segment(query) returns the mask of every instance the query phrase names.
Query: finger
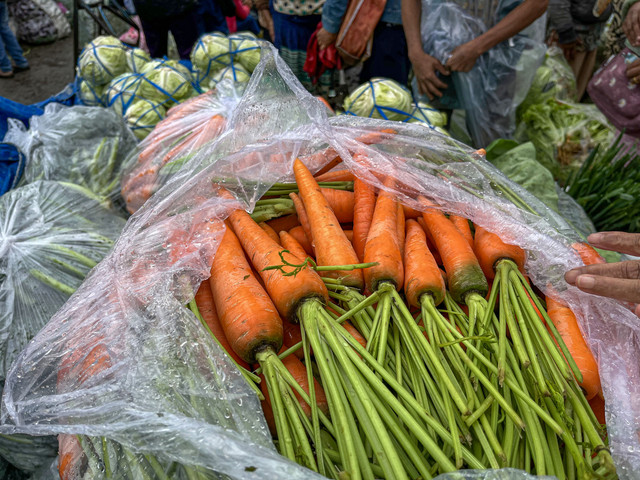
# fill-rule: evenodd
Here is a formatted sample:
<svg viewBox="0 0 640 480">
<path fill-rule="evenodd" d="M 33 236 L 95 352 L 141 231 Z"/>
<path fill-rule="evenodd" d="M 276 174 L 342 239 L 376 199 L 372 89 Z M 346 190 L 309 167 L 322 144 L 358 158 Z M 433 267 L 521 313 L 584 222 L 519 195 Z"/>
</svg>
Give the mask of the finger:
<svg viewBox="0 0 640 480">
<path fill-rule="evenodd" d="M 632 12 L 631 25 L 631 30 L 632 36 L 629 40 L 635 45 L 638 41 L 638 37 L 640 37 L 640 13 L 637 9 Z"/>
<path fill-rule="evenodd" d="M 448 85 L 434 74 L 432 74 L 432 75 L 428 80 L 430 83 L 439 89 L 446 89 Z"/>
<path fill-rule="evenodd" d="M 444 75 L 449 75 L 449 70 L 443 65 L 438 61 L 437 60 L 434 64 L 434 65 L 436 69 L 437 70 Z"/>
<path fill-rule="evenodd" d="M 430 99 L 428 100 L 433 100 L 434 98 L 430 91 L 429 90 L 428 83 L 424 80 L 419 78 L 418 83 L 420 93 L 421 93 L 425 95 Z"/>
<path fill-rule="evenodd" d="M 588 240 L 591 245 L 601 249 L 610 250 L 635 256 L 640 256 L 640 234 L 635 234 L 615 231 L 613 232 L 600 232 L 589 235 Z"/>
<path fill-rule="evenodd" d="M 430 93 L 434 96 L 438 97 L 442 97 L 444 95 L 443 94 L 437 87 L 437 86 L 432 83 L 428 83 L 427 85 Z"/>
<path fill-rule="evenodd" d="M 640 303 L 640 280 L 634 280 L 595 276 L 591 275 L 579 275 L 576 280 L 576 286 L 581 290 L 587 293 L 635 303 Z"/>
<path fill-rule="evenodd" d="M 637 76 L 640 75 L 640 64 L 638 65 L 631 64 L 627 69 L 626 72 L 626 76 L 630 79 L 632 79 Z"/>
<path fill-rule="evenodd" d="M 627 261 L 623 262 L 596 264 L 581 267 L 568 271 L 565 275 L 565 279 L 569 284 L 574 285 L 578 276 L 585 274 L 617 278 L 636 279 L 640 279 L 640 261 Z"/>
</svg>

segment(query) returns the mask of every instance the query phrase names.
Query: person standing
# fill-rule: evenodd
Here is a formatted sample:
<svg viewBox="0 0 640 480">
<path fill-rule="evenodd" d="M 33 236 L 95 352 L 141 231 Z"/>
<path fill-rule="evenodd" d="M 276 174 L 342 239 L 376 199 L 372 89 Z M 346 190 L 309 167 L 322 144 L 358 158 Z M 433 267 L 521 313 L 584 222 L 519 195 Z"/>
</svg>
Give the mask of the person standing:
<svg viewBox="0 0 640 480">
<path fill-rule="evenodd" d="M 30 68 L 27 60 L 24 56 L 23 52 L 14 34 L 10 28 L 8 22 L 8 12 L 7 5 L 5 0 L 0 0 L 0 78 L 12 78 L 15 73 L 24 71 Z M 9 56 L 12 58 L 15 64 L 13 67 Z"/>
<path fill-rule="evenodd" d="M 375 77 L 383 77 L 390 78 L 404 85 L 408 82 L 410 67 L 407 45 L 402 25 L 401 0 L 387 0 L 382 16 L 374 31 L 371 55 L 363 64 L 360 74 L 360 82 L 363 83 Z M 328 47 L 335 42 L 348 6 L 348 0 L 326 0 L 322 13 L 323 28 L 318 32 L 318 44 L 321 49 Z"/>
</svg>

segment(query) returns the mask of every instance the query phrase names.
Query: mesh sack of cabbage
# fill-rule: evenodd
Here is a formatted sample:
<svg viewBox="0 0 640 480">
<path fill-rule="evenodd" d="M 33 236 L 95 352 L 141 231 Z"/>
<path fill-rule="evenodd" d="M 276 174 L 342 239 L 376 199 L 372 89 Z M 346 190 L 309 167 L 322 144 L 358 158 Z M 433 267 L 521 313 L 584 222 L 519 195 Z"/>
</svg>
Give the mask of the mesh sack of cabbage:
<svg viewBox="0 0 640 480">
<path fill-rule="evenodd" d="M 15 145 L 28 157 L 21 185 L 32 183 L 38 180 L 59 180 L 82 186 L 104 201 L 113 205 L 119 202 L 120 182 L 124 161 L 137 144 L 136 140 L 119 115 L 112 111 L 101 108 L 78 106 L 69 107 L 58 104 L 51 104 L 46 107 L 43 115 L 32 118 L 28 129 L 20 122 L 10 120 L 10 125 L 4 141 Z"/>
<path fill-rule="evenodd" d="M 323 105 L 308 94 L 273 51 L 263 49 L 263 57 L 241 101 L 228 120 L 226 130 L 209 149 L 199 151 L 129 221 L 113 252 L 92 272 L 74 296 L 21 354 L 6 382 L 0 431 L 7 433 L 61 434 L 63 478 L 137 478 L 142 475 L 154 478 L 216 478 L 221 474 L 234 478 L 321 478 L 278 455 L 273 447 L 255 393 L 185 304 L 191 301 L 199 284 L 210 276 L 212 262 L 224 230 L 221 220 L 239 207 L 250 211 L 270 186 L 279 181 L 291 181 L 293 159 L 302 157 L 313 172 L 338 153 L 352 173 L 377 187 L 395 193 L 408 207 L 421 208 L 415 192 L 428 196 L 434 207 L 465 217 L 527 251 L 527 271 L 533 284 L 565 301 L 576 312 L 592 349 L 598 356 L 603 389 L 607 402 L 609 440 L 620 478 L 631 479 L 640 466 L 637 426 L 640 413 L 640 365 L 636 348 L 639 332 L 637 319 L 619 302 L 591 297 L 567 286 L 561 277 L 566 270 L 582 263 L 570 245 L 580 238 L 564 221 L 506 178 L 469 148 L 420 126 L 344 116 L 327 119 Z M 525 480 L 531 477 L 514 469 L 489 473 L 491 479 Z M 391 174 L 398 180 L 395 187 L 384 185 L 379 179 Z M 236 198 L 220 194 L 214 183 L 224 185 Z M 464 471 L 465 478 L 486 478 L 487 474 Z M 377 138 L 377 144 L 361 141 L 372 134 Z"/>
<path fill-rule="evenodd" d="M 126 161 L 127 166 L 121 181 L 121 194 L 130 213 L 134 213 L 191 158 L 201 149 L 207 150 L 224 130 L 226 126 L 226 120 L 233 111 L 240 99 L 240 95 L 234 82 L 226 81 L 220 83 L 217 88 L 174 107 L 168 111 L 167 117 L 158 124 L 151 134 L 139 144 Z"/>
<path fill-rule="evenodd" d="M 197 82 L 203 89 L 214 88 L 217 83 L 225 77 L 239 83 L 247 83 L 250 76 L 260 61 L 262 42 L 250 32 L 239 32 L 228 37 L 218 31 L 204 35 L 198 39 L 191 53 L 191 61 L 193 65 Z"/>
<path fill-rule="evenodd" d="M 109 251 L 125 222 L 102 205 L 89 190 L 72 184 L 49 181 L 38 181 L 11 191 L 0 198 L 0 384 L 4 384 L 7 371 L 20 352 L 80 285 L 85 276 Z M 57 446 L 54 437 L 31 437 L 24 435 L 1 435 L 0 440 L 0 455 L 20 469 L 32 472 L 56 456 Z"/>
</svg>

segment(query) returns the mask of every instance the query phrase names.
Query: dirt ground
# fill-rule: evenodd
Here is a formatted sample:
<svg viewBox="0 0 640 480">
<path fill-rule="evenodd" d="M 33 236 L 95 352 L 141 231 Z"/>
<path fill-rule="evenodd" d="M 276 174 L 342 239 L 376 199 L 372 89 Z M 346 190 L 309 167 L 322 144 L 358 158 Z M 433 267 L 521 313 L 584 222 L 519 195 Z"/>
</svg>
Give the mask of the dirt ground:
<svg viewBox="0 0 640 480">
<path fill-rule="evenodd" d="M 32 69 L 16 74 L 12 79 L 0 79 L 0 96 L 24 104 L 30 104 L 42 101 L 60 92 L 65 86 L 73 81 L 75 61 L 73 57 L 73 38 L 70 36 L 51 44 L 38 46 L 21 45 Z"/>
</svg>

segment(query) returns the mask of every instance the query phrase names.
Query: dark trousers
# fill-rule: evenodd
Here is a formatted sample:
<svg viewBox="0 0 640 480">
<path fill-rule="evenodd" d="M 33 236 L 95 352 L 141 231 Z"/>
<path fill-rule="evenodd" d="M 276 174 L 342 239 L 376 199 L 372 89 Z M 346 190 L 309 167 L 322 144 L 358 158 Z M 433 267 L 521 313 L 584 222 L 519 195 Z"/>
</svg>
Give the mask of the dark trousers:
<svg viewBox="0 0 640 480">
<path fill-rule="evenodd" d="M 197 14 L 197 10 L 194 8 L 186 12 L 176 16 L 164 18 L 155 18 L 151 20 L 140 17 L 150 55 L 153 58 L 161 58 L 167 55 L 168 41 L 168 33 L 171 32 L 176 42 L 180 58 L 188 60 L 191 51 L 200 34 L 199 24 Z"/>
<path fill-rule="evenodd" d="M 363 83 L 374 77 L 384 77 L 393 79 L 403 85 L 407 84 L 410 67 L 410 63 L 408 57 L 408 50 L 404 31 L 402 25 L 389 24 L 380 22 L 375 30 L 373 37 L 372 52 L 370 58 L 365 61 L 360 76 L 360 82 Z"/>
</svg>

